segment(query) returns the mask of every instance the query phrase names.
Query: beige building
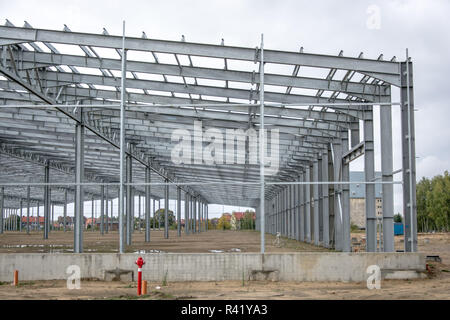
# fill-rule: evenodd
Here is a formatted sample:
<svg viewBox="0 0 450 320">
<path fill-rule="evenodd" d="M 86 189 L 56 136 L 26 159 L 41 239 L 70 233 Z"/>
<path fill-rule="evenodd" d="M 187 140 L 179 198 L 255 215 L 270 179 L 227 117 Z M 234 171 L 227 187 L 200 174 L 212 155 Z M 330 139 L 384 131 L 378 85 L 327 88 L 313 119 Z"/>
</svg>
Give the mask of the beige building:
<svg viewBox="0 0 450 320">
<path fill-rule="evenodd" d="M 350 184 L 350 212 L 351 222 L 360 228 L 365 228 L 366 223 L 365 206 L 365 184 Z M 376 208 L 376 212 L 377 218 L 382 218 L 382 189 L 381 184 L 375 184 Z M 352 171 L 350 174 L 350 181 L 365 181 L 364 172 Z M 374 177 L 381 177 L 381 172 L 376 172 Z"/>
</svg>

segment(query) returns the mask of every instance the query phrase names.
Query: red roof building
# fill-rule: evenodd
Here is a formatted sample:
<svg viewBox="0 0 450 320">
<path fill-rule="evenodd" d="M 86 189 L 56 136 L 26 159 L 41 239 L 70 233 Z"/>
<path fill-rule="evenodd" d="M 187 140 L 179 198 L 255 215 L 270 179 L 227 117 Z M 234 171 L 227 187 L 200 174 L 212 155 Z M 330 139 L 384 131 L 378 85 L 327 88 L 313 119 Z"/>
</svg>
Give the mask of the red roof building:
<svg viewBox="0 0 450 320">
<path fill-rule="evenodd" d="M 34 217 L 30 216 L 29 219 L 30 224 L 33 224 L 38 222 L 37 217 Z M 27 216 L 22 216 L 22 223 L 27 223 L 28 221 Z M 39 224 L 44 224 L 44 217 L 40 216 L 39 219 Z"/>
</svg>

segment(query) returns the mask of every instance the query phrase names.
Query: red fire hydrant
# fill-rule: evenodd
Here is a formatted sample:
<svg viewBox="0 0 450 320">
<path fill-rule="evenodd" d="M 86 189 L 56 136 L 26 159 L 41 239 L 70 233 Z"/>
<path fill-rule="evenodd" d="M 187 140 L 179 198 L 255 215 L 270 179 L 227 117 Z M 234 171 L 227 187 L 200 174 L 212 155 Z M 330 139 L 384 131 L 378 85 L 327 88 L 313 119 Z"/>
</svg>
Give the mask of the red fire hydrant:
<svg viewBox="0 0 450 320">
<path fill-rule="evenodd" d="M 137 295 L 140 296 L 142 292 L 142 267 L 145 263 L 145 262 L 142 257 L 139 257 L 135 262 L 138 267 L 138 282 L 137 291 Z"/>
</svg>

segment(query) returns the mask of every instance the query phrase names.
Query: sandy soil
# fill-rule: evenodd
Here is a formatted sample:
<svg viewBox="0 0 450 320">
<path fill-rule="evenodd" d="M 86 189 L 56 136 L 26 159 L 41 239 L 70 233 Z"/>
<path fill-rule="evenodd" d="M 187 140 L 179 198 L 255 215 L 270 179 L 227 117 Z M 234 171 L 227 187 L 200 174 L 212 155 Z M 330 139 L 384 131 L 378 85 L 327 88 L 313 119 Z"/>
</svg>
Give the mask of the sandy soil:
<svg viewBox="0 0 450 320">
<path fill-rule="evenodd" d="M 440 255 L 442 263 L 428 261 L 430 271 L 427 279 L 413 280 L 382 280 L 381 290 L 367 290 L 366 283 L 292 282 L 245 281 L 203 282 L 170 282 L 165 285 L 155 282 L 148 283 L 149 294 L 138 299 L 322 299 L 450 299 L 450 233 L 439 233 L 435 234 L 419 234 L 419 250 L 429 255 Z M 94 281 L 82 280 L 80 290 L 68 290 L 65 281 L 43 281 L 21 282 L 17 288 L 8 283 L 0 283 L 0 299 L 136 299 L 136 283 Z M 135 244 L 126 250 L 130 252 L 141 250 L 161 250 L 167 252 L 207 252 L 211 250 L 233 251 L 232 248 L 238 248 L 243 252 L 259 252 L 259 233 L 250 231 L 215 231 L 177 238 L 175 232 L 171 232 L 169 240 L 163 240 L 161 231 L 152 232 L 152 241 L 149 245 L 144 243 L 142 234 L 137 231 L 134 235 Z M 16 233 L 8 233 L 0 236 L 0 252 L 70 252 L 73 233 L 51 232 L 49 240 L 42 240 L 42 234 L 27 235 Z M 85 251 L 110 252 L 116 251 L 117 241 L 117 233 L 101 236 L 97 233 L 85 232 Z M 284 247 L 278 248 L 271 244 L 275 237 L 267 236 L 267 252 L 325 251 L 325 249 L 291 240 L 285 240 Z M 396 237 L 396 249 L 403 249 L 402 237 Z M 364 233 L 356 233 L 351 235 L 361 240 Z"/>
<path fill-rule="evenodd" d="M 164 239 L 163 230 L 151 230 L 151 242 L 147 243 L 144 240 L 144 232 L 134 231 L 132 245 L 126 248 L 127 252 L 143 251 L 148 252 L 189 252 L 197 253 L 212 250 L 232 251 L 238 249 L 242 252 L 260 252 L 260 234 L 255 231 L 233 231 L 211 230 L 207 232 L 186 235 L 183 233 L 181 237 L 177 237 L 176 231 L 170 230 L 168 239 Z M 23 252 L 73 252 L 73 232 L 52 231 L 46 241 L 41 233 L 33 232 L 28 235 L 23 232 L 7 232 L 0 235 L 0 253 Z M 102 236 L 99 232 L 85 231 L 83 235 L 84 239 L 83 244 L 84 252 L 118 252 L 118 245 L 119 241 L 118 232 L 111 232 Z M 279 248 L 273 245 L 275 237 L 271 235 L 266 235 L 267 252 L 317 251 L 328 251 L 327 249 L 289 239 L 284 239 L 284 246 Z"/>
<path fill-rule="evenodd" d="M 169 282 L 164 286 L 160 283 L 153 282 L 148 284 L 148 295 L 139 297 L 139 299 L 198 299 L 219 300 L 236 299 L 240 300 L 265 299 L 288 299 L 292 300 L 301 299 L 389 299 L 450 299 L 450 273 L 440 271 L 429 279 L 411 280 L 385 280 L 381 282 L 381 289 L 368 290 L 365 283 L 313 282 L 304 282 L 298 283 L 286 282 L 250 281 L 196 282 Z M 77 290 L 68 290 L 64 280 L 48 281 L 25 282 L 16 287 L 9 284 L 0 285 L 0 299 L 133 299 L 137 299 L 136 292 L 136 283 L 92 281 L 81 281 L 81 288 Z M 442 266 L 438 267 L 442 270 Z"/>
</svg>

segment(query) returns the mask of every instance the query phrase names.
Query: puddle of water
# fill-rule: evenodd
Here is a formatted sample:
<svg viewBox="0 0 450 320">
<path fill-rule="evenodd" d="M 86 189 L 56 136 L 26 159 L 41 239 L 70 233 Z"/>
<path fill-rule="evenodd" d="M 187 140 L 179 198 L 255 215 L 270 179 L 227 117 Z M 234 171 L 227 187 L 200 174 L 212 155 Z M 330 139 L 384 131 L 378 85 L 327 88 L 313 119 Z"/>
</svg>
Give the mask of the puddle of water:
<svg viewBox="0 0 450 320">
<path fill-rule="evenodd" d="M 5 245 L 1 245 L 0 248 L 42 248 L 46 247 L 51 248 L 56 248 L 71 247 L 71 245 L 55 244 L 45 244 L 47 245 L 41 244 L 21 244 L 15 245 L 7 244 Z"/>
<path fill-rule="evenodd" d="M 225 251 L 221 250 L 208 250 L 209 252 L 214 253 L 222 253 Z"/>
<path fill-rule="evenodd" d="M 233 248 L 228 251 L 230 252 L 241 252 L 241 249 L 237 248 Z"/>
<path fill-rule="evenodd" d="M 165 252 L 160 250 L 154 249 L 150 249 L 148 250 L 140 250 L 133 252 L 136 254 L 154 253 L 163 253 Z"/>
</svg>

